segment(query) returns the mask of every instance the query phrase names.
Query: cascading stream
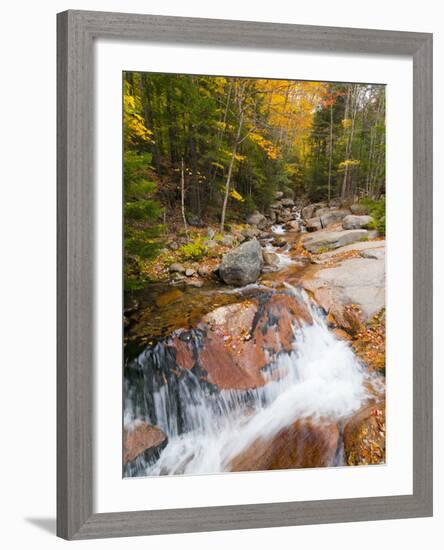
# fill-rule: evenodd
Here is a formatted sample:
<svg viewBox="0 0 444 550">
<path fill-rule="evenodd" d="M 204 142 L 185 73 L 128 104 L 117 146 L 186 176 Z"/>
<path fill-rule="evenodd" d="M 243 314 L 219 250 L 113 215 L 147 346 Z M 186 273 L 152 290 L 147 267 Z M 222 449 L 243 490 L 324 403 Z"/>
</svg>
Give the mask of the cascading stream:
<svg viewBox="0 0 444 550">
<path fill-rule="evenodd" d="M 168 443 L 157 460 L 149 462 L 140 459 L 135 475 L 159 475 L 213 473 L 228 471 L 232 460 L 259 439 L 268 440 L 300 418 L 315 422 L 330 420 L 341 421 L 360 408 L 370 398 L 371 377 L 345 342 L 338 340 L 328 328 L 323 315 L 300 290 L 286 285 L 300 299 L 305 300 L 313 318 L 313 323 L 294 328 L 294 340 L 291 353 L 282 353 L 264 374 L 264 386 L 251 390 L 227 390 L 215 391 L 208 385 L 203 384 L 193 372 L 185 371 L 179 380 L 170 381 L 164 371 L 149 381 L 151 397 L 148 406 L 130 383 L 126 388 L 125 424 L 128 429 L 137 417 L 159 427 L 168 437 Z M 147 364 L 168 367 L 168 358 L 159 344 L 136 359 L 142 368 Z"/>
</svg>

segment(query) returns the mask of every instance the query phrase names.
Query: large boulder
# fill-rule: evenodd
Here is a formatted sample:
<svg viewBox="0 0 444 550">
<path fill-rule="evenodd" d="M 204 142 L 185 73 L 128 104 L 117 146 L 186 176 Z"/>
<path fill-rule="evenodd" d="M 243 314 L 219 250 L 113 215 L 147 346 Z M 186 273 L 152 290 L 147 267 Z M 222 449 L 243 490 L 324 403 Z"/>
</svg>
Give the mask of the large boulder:
<svg viewBox="0 0 444 550">
<path fill-rule="evenodd" d="M 347 216 L 350 212 L 349 210 L 341 209 L 334 209 L 329 211 L 320 217 L 322 227 L 325 228 L 334 223 L 340 221 Z"/>
<path fill-rule="evenodd" d="M 343 218 L 342 222 L 342 226 L 344 230 L 359 229 L 365 228 L 369 224 L 374 222 L 374 220 L 371 216 L 365 215 L 348 215 Z"/>
<path fill-rule="evenodd" d="M 349 230 L 339 231 L 321 232 L 308 236 L 304 240 L 303 245 L 309 252 L 314 253 L 324 252 L 330 249 L 335 249 L 355 242 L 368 240 L 368 231 L 360 229 L 362 230 Z"/>
<path fill-rule="evenodd" d="M 263 263 L 261 246 L 256 239 L 252 240 L 242 244 L 238 247 L 223 256 L 219 269 L 219 274 L 222 280 L 227 284 L 239 286 L 243 286 L 247 284 L 256 282 L 260 274 Z"/>
<path fill-rule="evenodd" d="M 267 220 L 265 216 L 258 212 L 256 212 L 252 214 L 247 218 L 247 224 L 256 226 L 260 229 L 263 229 L 267 224 Z"/>
</svg>

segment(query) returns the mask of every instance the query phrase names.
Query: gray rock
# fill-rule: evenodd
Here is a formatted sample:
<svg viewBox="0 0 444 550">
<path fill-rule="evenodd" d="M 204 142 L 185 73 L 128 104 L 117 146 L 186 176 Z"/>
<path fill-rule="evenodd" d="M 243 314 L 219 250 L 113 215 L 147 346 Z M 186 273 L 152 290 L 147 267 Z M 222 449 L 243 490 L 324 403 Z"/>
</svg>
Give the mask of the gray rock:
<svg viewBox="0 0 444 550">
<path fill-rule="evenodd" d="M 355 242 L 368 240 L 368 231 L 360 229 L 362 230 L 350 230 L 327 232 L 322 232 L 305 238 L 303 245 L 310 253 L 318 253 L 324 249 L 335 249 Z"/>
<path fill-rule="evenodd" d="M 279 211 L 277 215 L 277 221 L 283 223 L 285 223 L 293 219 L 293 214 L 290 210 L 286 209 L 285 210 Z"/>
<path fill-rule="evenodd" d="M 257 240 L 254 239 L 243 244 L 224 255 L 221 263 L 219 267 L 219 276 L 225 283 L 238 286 L 243 286 L 250 283 L 254 283 L 259 277 L 263 263 L 261 246 Z"/>
<path fill-rule="evenodd" d="M 271 223 L 275 223 L 276 221 L 277 216 L 275 210 L 270 210 L 268 217 Z"/>
<path fill-rule="evenodd" d="M 368 213 L 367 209 L 364 205 L 357 203 L 350 205 L 350 207 L 349 207 L 352 214 L 357 215 L 365 215 Z"/>
<path fill-rule="evenodd" d="M 265 266 L 278 267 L 279 263 L 279 258 L 277 254 L 276 253 L 263 250 L 262 255 Z"/>
<path fill-rule="evenodd" d="M 281 236 L 278 236 L 274 237 L 271 244 L 276 247 L 282 247 L 286 245 L 287 244 L 287 240 L 283 237 Z"/>
<path fill-rule="evenodd" d="M 224 235 L 220 242 L 221 245 L 226 247 L 230 247 L 233 246 L 235 240 L 233 235 Z"/>
<path fill-rule="evenodd" d="M 168 243 L 168 247 L 172 250 L 178 250 L 179 246 L 179 244 L 175 241 L 171 241 L 173 242 Z"/>
<path fill-rule="evenodd" d="M 385 249 L 383 248 L 378 248 L 376 249 L 364 250 L 360 252 L 360 256 L 367 259 L 381 260 L 385 258 Z"/>
<path fill-rule="evenodd" d="M 306 230 L 309 232 L 313 232 L 322 229 L 320 218 L 314 217 L 315 218 L 311 218 L 306 221 Z"/>
<path fill-rule="evenodd" d="M 304 220 L 307 220 L 313 217 L 314 217 L 314 213 L 316 209 L 323 208 L 327 206 L 327 204 L 322 202 L 318 203 L 316 203 L 310 204 L 301 209 L 301 215 Z"/>
<path fill-rule="evenodd" d="M 252 214 L 247 218 L 247 223 L 250 225 L 254 225 L 258 227 L 260 229 L 264 228 L 267 224 L 267 220 L 265 216 L 258 212 L 256 212 Z"/>
<path fill-rule="evenodd" d="M 252 239 L 260 234 L 260 230 L 257 227 L 253 226 L 242 230 L 241 234 L 247 239 Z"/>
<path fill-rule="evenodd" d="M 211 272 L 210 271 L 207 267 L 203 266 L 202 266 L 198 268 L 197 272 L 199 276 L 204 278 L 209 276 Z"/>
<path fill-rule="evenodd" d="M 210 249 L 210 250 L 215 248 L 218 246 L 218 242 L 214 240 L 209 240 L 204 242 L 204 246 L 208 249 Z"/>
<path fill-rule="evenodd" d="M 196 271 L 193 269 L 189 268 L 187 269 L 186 269 L 185 273 L 186 277 L 193 277 L 191 276 L 195 275 Z"/>
<path fill-rule="evenodd" d="M 374 220 L 371 216 L 365 215 L 346 215 L 342 221 L 342 225 L 343 229 L 348 230 L 355 229 L 359 229 L 363 228 L 370 223 L 374 222 Z"/>
<path fill-rule="evenodd" d="M 294 205 L 295 204 L 293 199 L 289 198 L 282 198 L 281 202 L 284 207 L 293 207 Z"/>
<path fill-rule="evenodd" d="M 205 225 L 200 218 L 196 215 L 192 213 L 187 213 L 186 217 L 189 225 L 195 227 L 205 227 Z"/>
<path fill-rule="evenodd" d="M 300 231 L 300 225 L 298 221 L 296 220 L 290 220 L 290 221 L 286 223 L 286 228 L 291 231 L 296 231 L 296 232 Z"/>
<path fill-rule="evenodd" d="M 323 208 L 318 208 L 314 211 L 313 216 L 314 217 L 319 217 L 323 216 L 327 214 L 334 209 L 333 209 L 329 207 L 321 207 Z"/>
<path fill-rule="evenodd" d="M 317 302 L 328 312 L 333 306 L 337 309 L 344 305 L 352 303 L 358 305 L 362 312 L 364 321 L 368 320 L 385 306 L 385 259 L 377 259 L 353 258 L 344 261 L 338 266 L 318 270 L 313 278 L 303 281 L 304 288 L 312 292 Z"/>
<path fill-rule="evenodd" d="M 174 263 L 170 265 L 169 270 L 172 273 L 178 273 L 182 274 L 185 273 L 186 269 L 185 268 L 182 264 L 178 263 Z"/>
<path fill-rule="evenodd" d="M 334 209 L 325 214 L 320 217 L 322 227 L 325 228 L 334 223 L 340 221 L 349 214 L 350 214 L 350 210 L 341 209 L 337 209 L 339 210 Z"/>
<path fill-rule="evenodd" d="M 280 199 L 283 197 L 284 193 L 281 191 L 277 191 L 274 196 L 275 199 Z"/>
</svg>

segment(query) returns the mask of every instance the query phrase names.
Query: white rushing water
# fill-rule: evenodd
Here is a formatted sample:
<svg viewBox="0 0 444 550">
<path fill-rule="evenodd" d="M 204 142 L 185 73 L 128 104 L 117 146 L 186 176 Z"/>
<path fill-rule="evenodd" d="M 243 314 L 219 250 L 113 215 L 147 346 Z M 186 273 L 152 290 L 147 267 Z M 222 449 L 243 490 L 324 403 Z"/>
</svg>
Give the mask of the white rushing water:
<svg viewBox="0 0 444 550">
<path fill-rule="evenodd" d="M 282 235 L 286 233 L 286 231 L 283 225 L 276 225 L 276 224 L 271 227 L 271 231 L 276 234 L 278 235 Z"/>
<path fill-rule="evenodd" d="M 201 388 L 197 379 L 179 387 L 181 402 L 186 404 L 186 433 L 180 433 L 176 420 L 169 411 L 172 397 L 168 393 L 168 387 L 164 386 L 155 394 L 157 425 L 168 435 L 169 443 L 154 464 L 145 465 L 142 475 L 214 473 L 226 471 L 231 460 L 260 437 L 266 439 L 271 437 L 298 419 L 343 419 L 361 407 L 369 397 L 368 386 L 369 376 L 346 343 L 337 339 L 327 326 L 321 313 L 309 303 L 314 322 L 296 330 L 292 353 L 280 355 L 272 369 L 266 375 L 266 384 L 260 388 L 248 391 L 223 391 L 217 394 L 210 395 Z M 131 403 L 127 402 L 125 407 L 129 413 L 127 419 L 131 421 Z"/>
</svg>

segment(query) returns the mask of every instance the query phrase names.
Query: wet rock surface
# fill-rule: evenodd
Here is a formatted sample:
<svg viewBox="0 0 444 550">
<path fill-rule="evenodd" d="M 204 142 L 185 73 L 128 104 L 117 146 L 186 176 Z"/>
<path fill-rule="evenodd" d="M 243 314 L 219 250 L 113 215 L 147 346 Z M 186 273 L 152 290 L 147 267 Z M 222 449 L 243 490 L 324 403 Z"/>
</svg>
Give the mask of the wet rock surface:
<svg viewBox="0 0 444 550">
<path fill-rule="evenodd" d="M 385 462 L 385 445 L 386 437 L 385 414 L 385 402 L 364 407 L 345 424 L 344 429 L 344 451 L 347 465 L 353 466 L 360 465 L 379 464 Z"/>
<path fill-rule="evenodd" d="M 156 456 L 167 445 L 167 437 L 159 428 L 152 426 L 145 422 L 139 420 L 132 427 L 124 429 L 123 446 L 123 461 L 125 466 L 136 459 L 143 454 L 146 460 Z"/>
<path fill-rule="evenodd" d="M 259 438 L 243 452 L 234 458 L 229 465 L 229 471 L 253 471 L 298 468 L 310 468 L 331 466 L 335 464 L 339 442 L 339 431 L 336 422 L 322 421 L 298 420 L 288 427 L 280 431 L 271 438 Z"/>
</svg>

